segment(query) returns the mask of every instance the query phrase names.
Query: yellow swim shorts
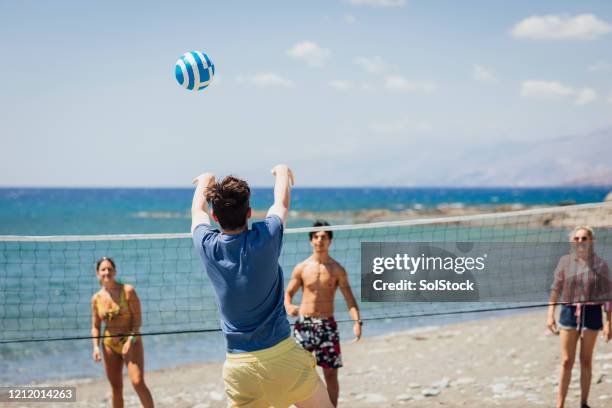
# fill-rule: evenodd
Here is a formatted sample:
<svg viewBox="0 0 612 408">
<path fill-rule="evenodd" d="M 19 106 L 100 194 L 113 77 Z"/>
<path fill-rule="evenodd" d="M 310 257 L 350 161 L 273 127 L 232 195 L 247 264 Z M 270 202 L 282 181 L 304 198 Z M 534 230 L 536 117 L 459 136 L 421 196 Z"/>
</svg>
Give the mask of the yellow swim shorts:
<svg viewBox="0 0 612 408">
<path fill-rule="evenodd" d="M 315 368 L 316 362 L 313 355 L 299 346 L 291 336 L 272 347 L 254 352 L 236 353 L 228 353 L 223 368 L 223 376 L 228 403 L 228 407 L 269 408 L 286 408 L 293 404 L 307 399 L 312 396 L 320 383 L 318 375 Z"/>
</svg>

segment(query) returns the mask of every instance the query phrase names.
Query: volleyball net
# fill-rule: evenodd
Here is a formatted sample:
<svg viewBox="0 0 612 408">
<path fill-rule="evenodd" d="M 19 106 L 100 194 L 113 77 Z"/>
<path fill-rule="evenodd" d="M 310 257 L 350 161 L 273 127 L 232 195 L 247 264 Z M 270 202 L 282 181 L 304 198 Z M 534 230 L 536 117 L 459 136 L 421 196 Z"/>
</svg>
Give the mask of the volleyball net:
<svg viewBox="0 0 612 408">
<path fill-rule="evenodd" d="M 550 252 L 527 250 L 541 244 L 569 243 L 568 232 L 578 226 L 590 225 L 595 231 L 595 250 L 602 259 L 612 261 L 612 203 L 598 203 L 487 214 L 311 228 L 293 228 L 285 231 L 280 262 L 284 272 L 286 285 L 295 266 L 313 254 L 308 232 L 326 230 L 334 232 L 329 254 L 345 268 L 363 320 L 406 318 L 450 314 L 526 308 L 546 305 L 546 298 L 520 298 L 533 287 L 550 288 L 550 282 L 536 273 L 533 265 L 541 258 L 550 258 Z M 104 256 L 113 258 L 117 267 L 117 280 L 134 285 L 141 302 L 143 324 L 141 328 L 142 335 L 194 332 L 219 331 L 219 322 L 212 288 L 189 234 L 149 234 L 145 235 L 69 236 L 34 237 L 0 236 L 0 343 L 78 339 L 89 338 L 91 327 L 91 298 L 100 288 L 95 272 L 95 261 Z M 503 275 L 512 288 L 504 298 L 487 297 L 461 302 L 361 302 L 362 243 L 412 243 L 493 243 L 505 247 L 503 264 L 513 265 L 513 273 Z M 336 318 L 340 321 L 349 319 L 344 299 L 338 290 L 335 300 Z M 300 304 L 299 293 L 292 302 Z"/>
</svg>

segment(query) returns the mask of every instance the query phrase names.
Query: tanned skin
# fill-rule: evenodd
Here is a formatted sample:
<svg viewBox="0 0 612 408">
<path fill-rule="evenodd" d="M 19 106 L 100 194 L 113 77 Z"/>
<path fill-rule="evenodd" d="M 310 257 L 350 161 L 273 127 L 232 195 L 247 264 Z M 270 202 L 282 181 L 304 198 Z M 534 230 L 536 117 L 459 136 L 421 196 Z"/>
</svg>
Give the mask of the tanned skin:
<svg viewBox="0 0 612 408">
<path fill-rule="evenodd" d="M 313 249 L 312 255 L 294 268 L 291 279 L 285 292 L 285 307 L 290 316 L 304 316 L 322 318 L 333 318 L 334 312 L 334 300 L 337 288 L 339 288 L 345 299 L 351 318 L 355 321 L 353 330 L 357 342 L 361 336 L 361 329 L 359 309 L 351 289 L 346 271 L 341 265 L 329 255 L 329 248 L 332 242 L 327 232 L 319 231 L 314 234 L 310 242 Z M 338 369 L 330 368 L 322 368 L 331 402 L 336 407 L 339 394 Z M 293 297 L 300 288 L 303 292 L 300 307 L 291 303 Z"/>
</svg>

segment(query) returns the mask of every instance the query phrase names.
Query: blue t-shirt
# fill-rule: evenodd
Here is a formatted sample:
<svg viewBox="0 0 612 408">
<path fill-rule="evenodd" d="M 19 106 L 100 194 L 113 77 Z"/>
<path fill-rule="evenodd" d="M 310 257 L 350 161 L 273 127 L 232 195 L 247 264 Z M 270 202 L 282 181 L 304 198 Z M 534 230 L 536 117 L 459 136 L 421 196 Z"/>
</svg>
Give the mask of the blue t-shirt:
<svg viewBox="0 0 612 408">
<path fill-rule="evenodd" d="M 273 214 L 261 222 L 253 223 L 251 229 L 235 235 L 224 234 L 207 224 L 200 224 L 193 230 L 193 240 L 203 262 L 208 276 L 214 287 L 216 303 L 220 313 L 222 331 L 226 340 L 227 350 L 231 353 L 250 352 L 271 347 L 290 336 L 290 328 L 284 305 L 284 284 L 283 273 L 278 261 L 282 244 L 283 227 L 281 218 Z"/>
</svg>

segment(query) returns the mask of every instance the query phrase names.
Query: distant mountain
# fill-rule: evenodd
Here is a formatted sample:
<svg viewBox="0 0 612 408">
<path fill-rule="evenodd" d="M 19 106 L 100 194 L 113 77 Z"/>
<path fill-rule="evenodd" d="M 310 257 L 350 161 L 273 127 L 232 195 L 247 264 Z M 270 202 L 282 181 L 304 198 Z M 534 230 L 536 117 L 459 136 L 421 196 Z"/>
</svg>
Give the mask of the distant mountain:
<svg viewBox="0 0 612 408">
<path fill-rule="evenodd" d="M 333 186 L 335 174 L 343 174 L 341 169 L 350 168 L 354 185 L 401 186 L 417 187 L 422 186 L 493 187 L 497 186 L 522 187 L 595 185 L 612 187 L 612 126 L 584 134 L 571 135 L 544 140 L 522 141 L 505 140 L 501 142 L 485 141 L 478 142 L 447 137 L 441 138 L 403 134 L 392 140 L 376 138 L 367 152 L 359 151 L 326 160 L 323 165 L 310 168 L 308 173 L 319 179 L 328 179 Z M 376 143 L 394 148 L 377 149 Z M 355 167 L 357 160 L 362 166 Z"/>
<path fill-rule="evenodd" d="M 612 186 L 612 169 L 603 169 L 600 171 L 595 171 L 591 174 L 584 176 L 571 179 L 564 183 L 565 185 L 572 186 L 582 186 L 586 185 L 593 186 Z"/>
<path fill-rule="evenodd" d="M 581 135 L 561 137 L 550 140 L 523 143 L 509 142 L 501 144 L 482 146 L 478 149 L 468 150 L 461 154 L 457 161 L 457 165 L 450 174 L 449 178 L 452 184 L 461 185 L 481 185 L 534 186 L 557 185 L 599 185 L 612 186 L 612 127 Z"/>
</svg>

